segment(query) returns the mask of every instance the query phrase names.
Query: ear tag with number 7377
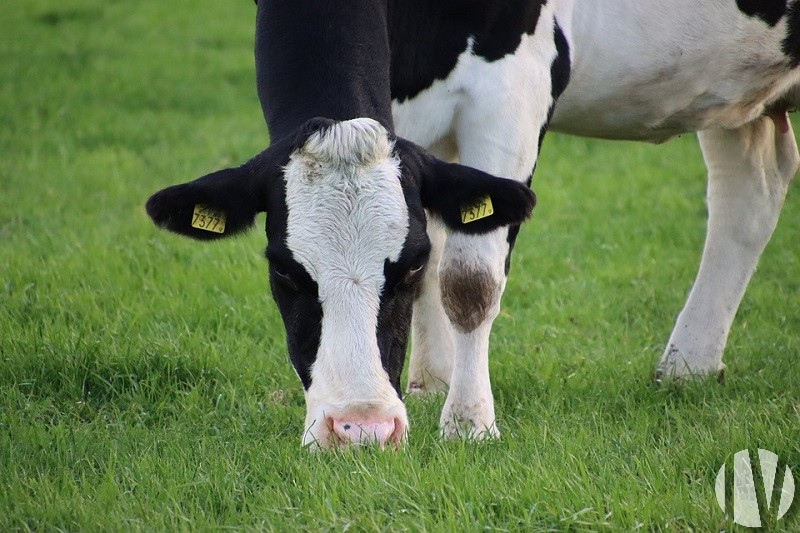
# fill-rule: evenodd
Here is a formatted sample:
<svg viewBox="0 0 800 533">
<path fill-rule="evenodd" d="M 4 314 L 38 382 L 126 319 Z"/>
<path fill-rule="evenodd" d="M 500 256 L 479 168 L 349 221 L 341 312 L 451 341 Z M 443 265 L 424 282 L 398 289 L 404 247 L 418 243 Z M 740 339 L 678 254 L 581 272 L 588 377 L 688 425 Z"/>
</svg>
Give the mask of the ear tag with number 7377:
<svg viewBox="0 0 800 533">
<path fill-rule="evenodd" d="M 472 222 L 491 216 L 494 212 L 494 211 L 490 196 L 487 195 L 467 205 L 461 206 L 461 218 L 462 224 L 466 224 Z"/>
<path fill-rule="evenodd" d="M 192 227 L 207 231 L 221 234 L 225 232 L 226 216 L 224 210 L 215 209 L 203 204 L 197 204 L 194 208 L 191 225 Z"/>
</svg>

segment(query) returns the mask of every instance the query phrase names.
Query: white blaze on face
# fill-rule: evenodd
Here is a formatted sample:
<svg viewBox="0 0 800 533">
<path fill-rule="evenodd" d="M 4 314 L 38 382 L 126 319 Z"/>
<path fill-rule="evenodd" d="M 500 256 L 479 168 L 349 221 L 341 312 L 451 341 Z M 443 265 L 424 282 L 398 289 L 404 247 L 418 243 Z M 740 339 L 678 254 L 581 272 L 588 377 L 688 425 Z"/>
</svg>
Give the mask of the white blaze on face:
<svg viewBox="0 0 800 533">
<path fill-rule="evenodd" d="M 287 216 L 287 244 L 293 255 L 318 285 L 323 317 L 319 350 L 311 372 L 311 385 L 306 392 L 307 414 L 303 443 L 326 445 L 329 438 L 329 425 L 331 418 L 352 417 L 362 420 L 378 416 L 397 419 L 407 426 L 405 409 L 382 366 L 376 335 L 380 298 L 384 283 L 384 264 L 387 259 L 394 262 L 399 259 L 408 233 L 408 210 L 400 183 L 400 162 L 392 153 L 393 146 L 385 129 L 373 119 L 362 118 L 338 123 L 311 135 L 303 147 L 294 153 L 285 169 Z"/>
</svg>

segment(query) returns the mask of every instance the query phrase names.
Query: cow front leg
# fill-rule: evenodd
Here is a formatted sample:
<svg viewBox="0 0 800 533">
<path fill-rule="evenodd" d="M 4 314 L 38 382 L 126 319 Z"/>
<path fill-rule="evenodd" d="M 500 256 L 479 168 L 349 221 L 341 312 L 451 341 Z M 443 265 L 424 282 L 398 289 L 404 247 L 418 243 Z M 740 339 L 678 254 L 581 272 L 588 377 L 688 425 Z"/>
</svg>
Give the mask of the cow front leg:
<svg viewBox="0 0 800 533">
<path fill-rule="evenodd" d="M 431 243 L 431 252 L 426 271 L 413 307 L 412 328 L 412 346 L 410 355 L 407 392 L 414 394 L 421 394 L 443 392 L 448 390 L 453 367 L 454 347 L 452 328 L 441 302 L 439 267 L 446 236 L 443 226 L 431 218 L 428 225 L 428 233 Z"/>
<path fill-rule="evenodd" d="M 500 300 L 506 283 L 505 262 L 509 249 L 507 228 L 503 228 L 482 236 L 469 236 L 457 233 L 450 234 L 447 239 L 439 270 L 442 302 L 444 310 L 452 325 L 455 355 L 449 390 L 440 419 L 440 426 L 444 437 L 486 438 L 500 436 L 495 421 L 494 404 L 489 373 L 489 340 L 492 324 L 500 310 Z"/>
<path fill-rule="evenodd" d="M 702 376 L 723 372 L 722 357 L 731 325 L 743 295 L 761 254 L 774 231 L 788 187 L 798 168 L 798 150 L 791 127 L 786 121 L 762 118 L 734 130 L 718 130 L 699 132 L 699 138 L 709 176 L 707 199 L 709 216 L 706 241 L 697 277 L 684 308 L 680 313 L 656 373 L 657 378 L 670 377 Z"/>
<path fill-rule="evenodd" d="M 536 163 L 540 142 L 557 98 L 569 78 L 570 65 L 568 41 L 569 26 L 556 24 L 556 3 L 547 3 L 541 7 L 534 35 L 522 35 L 518 48 L 512 53 L 491 61 L 469 52 L 462 55 L 448 83 L 450 94 L 458 95 L 459 101 L 454 121 L 455 140 L 461 164 L 526 183 Z M 441 298 L 444 310 L 452 325 L 455 354 L 449 389 L 441 415 L 440 426 L 444 437 L 482 438 L 498 436 L 489 371 L 489 338 L 493 322 L 500 310 L 500 302 L 505 286 L 510 249 L 509 228 L 503 228 L 481 236 L 470 236 L 457 232 L 448 233 L 439 267 Z"/>
</svg>

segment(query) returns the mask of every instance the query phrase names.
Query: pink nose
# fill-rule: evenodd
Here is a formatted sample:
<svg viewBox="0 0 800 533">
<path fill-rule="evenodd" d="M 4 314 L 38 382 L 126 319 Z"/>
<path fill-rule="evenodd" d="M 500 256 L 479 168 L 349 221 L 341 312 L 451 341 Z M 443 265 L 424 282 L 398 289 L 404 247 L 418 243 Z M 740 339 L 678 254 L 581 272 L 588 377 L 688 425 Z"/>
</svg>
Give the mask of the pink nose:
<svg viewBox="0 0 800 533">
<path fill-rule="evenodd" d="M 397 419 L 382 420 L 334 419 L 332 422 L 332 428 L 333 432 L 341 444 L 377 444 L 383 449 L 387 443 L 399 444 L 402 436 L 402 431 L 401 424 Z"/>
</svg>

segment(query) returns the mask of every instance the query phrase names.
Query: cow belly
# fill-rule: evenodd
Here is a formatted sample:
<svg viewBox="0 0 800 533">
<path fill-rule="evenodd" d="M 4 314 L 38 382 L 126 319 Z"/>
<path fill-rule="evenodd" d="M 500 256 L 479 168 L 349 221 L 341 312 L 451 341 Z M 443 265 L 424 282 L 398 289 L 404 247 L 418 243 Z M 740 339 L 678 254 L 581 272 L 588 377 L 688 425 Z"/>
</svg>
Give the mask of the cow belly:
<svg viewBox="0 0 800 533">
<path fill-rule="evenodd" d="M 763 115 L 768 104 L 776 100 L 800 81 L 799 76 L 787 72 L 768 83 L 755 83 L 751 86 L 741 86 L 739 90 L 724 93 L 713 89 L 702 91 L 686 91 L 687 86 L 682 80 L 675 83 L 652 84 L 646 89 L 644 83 L 612 87 L 613 94 L 592 94 L 590 87 L 598 87 L 594 84 L 571 85 L 558 102 L 550 127 L 551 131 L 598 138 L 621 140 L 636 140 L 660 143 L 680 134 L 719 127 L 734 129 Z M 728 81 L 721 79 L 716 82 L 724 88 Z"/>
<path fill-rule="evenodd" d="M 772 28 L 759 19 L 743 15 L 732 1 L 724 5 L 712 2 L 699 3 L 694 0 L 662 0 L 647 2 L 577 0 L 573 16 L 573 66 L 571 82 L 556 106 L 551 130 L 592 137 L 660 142 L 678 134 L 717 127 L 734 128 L 751 121 L 763 113 L 767 105 L 800 81 L 788 58 L 781 52 L 781 43 L 787 34 L 786 17 Z"/>
</svg>

